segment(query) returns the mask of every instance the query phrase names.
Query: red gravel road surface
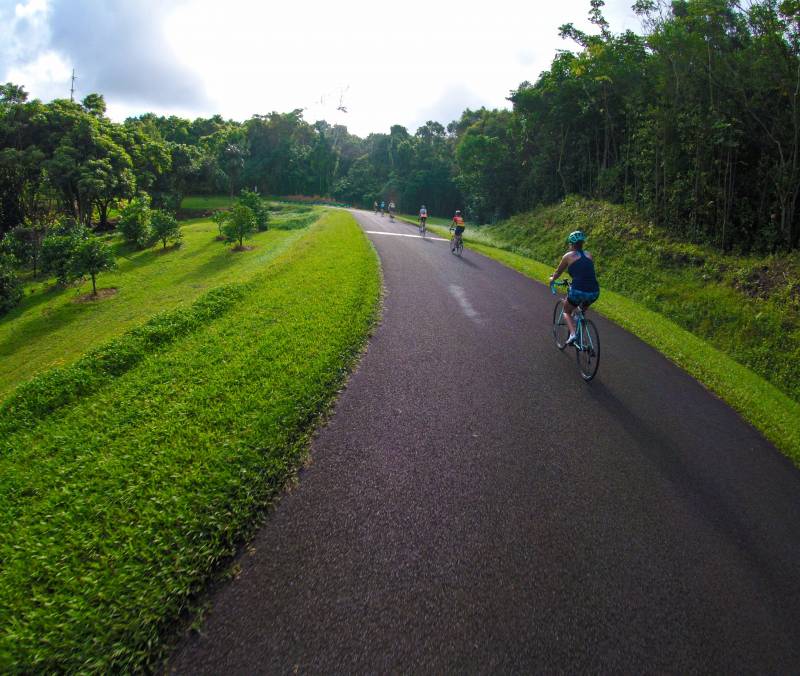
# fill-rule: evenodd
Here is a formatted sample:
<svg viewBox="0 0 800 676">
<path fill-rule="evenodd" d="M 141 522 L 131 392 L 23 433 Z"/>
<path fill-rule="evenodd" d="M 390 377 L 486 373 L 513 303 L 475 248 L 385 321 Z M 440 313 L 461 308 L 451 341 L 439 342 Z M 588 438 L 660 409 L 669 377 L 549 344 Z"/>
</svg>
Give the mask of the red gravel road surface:
<svg viewBox="0 0 800 676">
<path fill-rule="evenodd" d="M 329 421 L 312 444 L 310 466 L 301 472 L 299 485 L 283 497 L 239 562 L 242 573 L 211 595 L 210 610 L 200 630 L 189 633 L 170 659 L 168 671 L 190 674 L 421 672 L 800 672 L 800 472 L 730 408 L 643 342 L 593 313 L 604 348 L 598 376 L 589 385 L 580 379 L 572 351 L 557 352 L 549 332 L 555 300 L 548 289 L 466 248 L 462 259 L 450 254 L 445 240 L 416 237 L 415 227 L 357 210 L 354 214 L 381 256 L 385 288 L 382 320 Z"/>
</svg>

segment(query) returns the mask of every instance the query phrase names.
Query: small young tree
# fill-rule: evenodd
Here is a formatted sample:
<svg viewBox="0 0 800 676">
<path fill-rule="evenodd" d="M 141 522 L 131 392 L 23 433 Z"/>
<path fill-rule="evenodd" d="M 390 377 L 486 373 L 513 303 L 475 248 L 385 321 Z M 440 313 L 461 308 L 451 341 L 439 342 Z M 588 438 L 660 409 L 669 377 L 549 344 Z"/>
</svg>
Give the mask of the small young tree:
<svg viewBox="0 0 800 676">
<path fill-rule="evenodd" d="M 223 231 L 224 225 L 228 218 L 228 213 L 225 211 L 219 210 L 214 212 L 211 219 L 217 226 L 219 235 L 218 239 L 226 239 L 225 235 Z"/>
<path fill-rule="evenodd" d="M 139 248 L 145 248 L 152 240 L 152 232 L 151 227 L 152 211 L 150 207 L 150 196 L 144 195 L 133 199 L 121 210 L 120 219 L 117 228 L 121 233 L 126 242 L 134 244 Z"/>
<path fill-rule="evenodd" d="M 227 217 L 224 222 L 222 228 L 223 233 L 229 242 L 238 241 L 238 247 L 242 248 L 244 238 L 249 236 L 257 229 L 256 217 L 252 210 L 248 207 L 242 204 L 235 204 L 231 210 L 226 213 Z"/>
<path fill-rule="evenodd" d="M 174 215 L 162 210 L 153 210 L 151 216 L 151 226 L 154 239 L 161 241 L 165 250 L 168 241 L 178 244 L 182 238 L 182 233 L 177 220 Z"/>
<path fill-rule="evenodd" d="M 23 295 L 23 291 L 22 286 L 15 272 L 14 267 L 14 257 L 0 251 L 0 315 L 5 314 L 19 303 Z"/>
<path fill-rule="evenodd" d="M 70 281 L 72 258 L 79 243 L 88 236 L 88 230 L 71 219 L 65 219 L 55 225 L 43 240 L 41 254 L 43 270 L 55 275 L 59 284 L 64 286 Z"/>
<path fill-rule="evenodd" d="M 76 277 L 81 277 L 87 275 L 91 277 L 93 290 L 92 295 L 97 296 L 96 283 L 96 276 L 101 272 L 112 269 L 116 266 L 116 262 L 109 246 L 96 236 L 89 236 L 78 243 L 71 259 L 71 272 Z"/>
<path fill-rule="evenodd" d="M 238 199 L 238 203 L 248 207 L 252 210 L 256 218 L 256 226 L 258 231 L 261 232 L 268 230 L 269 212 L 265 200 L 255 191 L 243 189 Z"/>
</svg>

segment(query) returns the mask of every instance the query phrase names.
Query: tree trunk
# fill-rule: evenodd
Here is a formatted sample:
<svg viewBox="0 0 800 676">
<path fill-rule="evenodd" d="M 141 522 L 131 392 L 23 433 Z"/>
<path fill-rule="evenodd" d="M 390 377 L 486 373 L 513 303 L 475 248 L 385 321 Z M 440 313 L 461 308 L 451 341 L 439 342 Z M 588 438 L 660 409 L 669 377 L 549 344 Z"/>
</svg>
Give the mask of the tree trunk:
<svg viewBox="0 0 800 676">
<path fill-rule="evenodd" d="M 102 231 L 107 227 L 108 222 L 107 217 L 109 203 L 106 201 L 101 202 L 99 207 L 100 215 L 100 219 L 99 226 Z"/>
<path fill-rule="evenodd" d="M 570 130 L 564 131 L 562 127 L 561 140 L 557 165 L 557 173 L 562 183 L 563 192 L 565 197 L 568 193 L 568 186 L 562 170 L 562 165 L 567 139 Z"/>
</svg>

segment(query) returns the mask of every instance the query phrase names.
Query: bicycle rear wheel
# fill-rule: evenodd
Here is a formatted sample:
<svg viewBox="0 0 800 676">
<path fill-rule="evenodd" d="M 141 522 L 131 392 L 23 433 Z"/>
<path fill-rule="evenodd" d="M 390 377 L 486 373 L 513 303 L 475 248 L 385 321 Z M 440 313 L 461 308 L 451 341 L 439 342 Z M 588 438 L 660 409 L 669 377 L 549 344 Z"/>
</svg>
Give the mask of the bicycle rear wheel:
<svg viewBox="0 0 800 676">
<path fill-rule="evenodd" d="M 553 319 L 553 336 L 556 346 L 559 350 L 563 350 L 566 346 L 566 342 L 569 336 L 569 328 L 564 317 L 564 299 L 557 302 L 554 308 Z"/>
<path fill-rule="evenodd" d="M 463 240 L 462 238 L 458 238 L 456 245 L 455 253 L 459 256 L 461 256 L 463 251 Z"/>
<path fill-rule="evenodd" d="M 595 326 L 591 320 L 585 320 L 581 322 L 579 339 L 576 344 L 580 345 L 580 349 L 576 349 L 576 357 L 579 369 L 584 380 L 589 382 L 595 375 L 599 366 L 600 354 L 600 344 L 599 335 Z"/>
</svg>

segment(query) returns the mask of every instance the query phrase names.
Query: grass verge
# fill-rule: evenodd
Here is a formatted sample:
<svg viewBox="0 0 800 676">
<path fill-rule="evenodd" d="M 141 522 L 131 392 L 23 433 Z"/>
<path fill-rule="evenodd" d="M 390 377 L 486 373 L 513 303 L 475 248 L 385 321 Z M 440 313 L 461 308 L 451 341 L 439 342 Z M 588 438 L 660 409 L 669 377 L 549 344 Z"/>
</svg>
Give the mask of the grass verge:
<svg viewBox="0 0 800 676">
<path fill-rule="evenodd" d="M 378 258 L 352 218 L 344 212 L 329 212 L 309 232 L 246 284 L 228 307 L 190 330 L 150 349 L 131 367 L 71 399 L 54 415 L 44 416 L 4 436 L 0 444 L 0 520 L 15 527 L 0 532 L 0 672 L 86 672 L 135 671 L 155 668 L 174 623 L 215 571 L 254 526 L 259 514 L 296 470 L 306 451 L 308 435 L 340 386 L 374 320 L 380 288 Z"/>
<path fill-rule="evenodd" d="M 769 382 L 716 348 L 657 313 L 627 297 L 604 288 L 601 298 L 592 308 L 637 336 L 666 356 L 726 402 L 776 446 L 800 468 L 800 405 Z M 480 241 L 481 235 L 470 237 L 468 228 L 465 241 L 472 249 L 504 264 L 539 282 L 546 283 L 555 266 L 543 264 L 528 257 L 496 247 Z M 429 229 L 443 236 L 449 236 L 447 228 L 434 225 Z"/>
<path fill-rule="evenodd" d="M 191 303 L 209 290 L 223 284 L 245 282 L 294 243 L 304 233 L 300 228 L 307 226 L 319 217 L 319 210 L 312 213 L 287 211 L 280 216 L 293 228 L 277 228 L 256 234 L 246 242 L 253 250 L 235 253 L 230 245 L 216 240 L 218 227 L 207 218 L 182 223 L 183 243 L 181 247 L 162 250 L 160 246 L 138 251 L 125 246 L 116 234 L 108 238 L 117 256 L 118 269 L 98 276 L 98 287 L 118 289 L 115 295 L 102 300 L 80 303 L 75 299 L 91 290 L 91 283 L 65 289 L 56 289 L 52 279 L 25 284 L 26 295 L 19 306 L 0 319 L 0 400 L 16 387 L 46 369 L 71 364 L 87 351 L 137 326 L 157 314 Z"/>
</svg>

